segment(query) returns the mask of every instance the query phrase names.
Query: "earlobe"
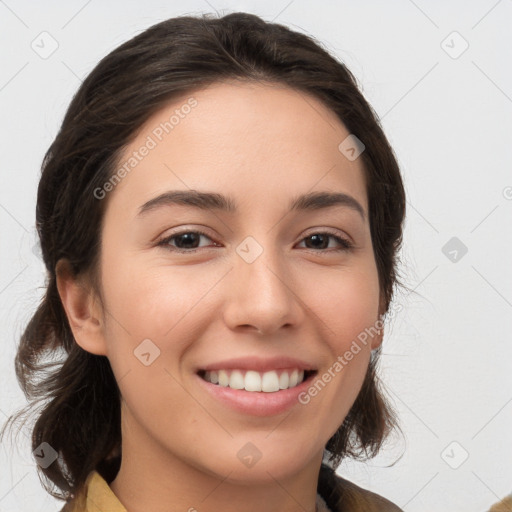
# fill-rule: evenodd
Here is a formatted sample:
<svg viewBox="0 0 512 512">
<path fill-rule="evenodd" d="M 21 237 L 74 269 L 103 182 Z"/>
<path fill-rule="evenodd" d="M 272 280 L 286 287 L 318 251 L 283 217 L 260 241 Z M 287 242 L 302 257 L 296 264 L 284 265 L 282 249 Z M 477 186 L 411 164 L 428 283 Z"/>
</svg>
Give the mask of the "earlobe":
<svg viewBox="0 0 512 512">
<path fill-rule="evenodd" d="M 374 327 L 377 332 L 372 338 L 371 345 L 371 350 L 374 350 L 378 348 L 382 345 L 384 333 L 384 317 L 386 310 L 388 309 L 384 307 L 385 299 L 382 293 L 381 293 L 379 301 L 379 306 L 378 310 L 379 312 L 379 319 L 375 322 Z"/>
<path fill-rule="evenodd" d="M 375 323 L 373 327 L 376 331 L 371 340 L 371 350 L 374 350 L 378 348 L 382 345 L 384 333 L 384 315 L 379 313 L 379 319 Z"/>
<path fill-rule="evenodd" d="M 84 280 L 74 275 L 67 260 L 59 260 L 56 266 L 56 279 L 58 292 L 74 337 L 78 345 L 88 352 L 98 355 L 106 355 L 106 348 L 101 311 L 92 289 L 84 283 Z"/>
<path fill-rule="evenodd" d="M 372 337 L 371 346 L 371 350 L 374 350 L 380 347 L 383 341 L 384 331 L 383 333 L 383 328 L 380 328 L 375 336 Z"/>
</svg>

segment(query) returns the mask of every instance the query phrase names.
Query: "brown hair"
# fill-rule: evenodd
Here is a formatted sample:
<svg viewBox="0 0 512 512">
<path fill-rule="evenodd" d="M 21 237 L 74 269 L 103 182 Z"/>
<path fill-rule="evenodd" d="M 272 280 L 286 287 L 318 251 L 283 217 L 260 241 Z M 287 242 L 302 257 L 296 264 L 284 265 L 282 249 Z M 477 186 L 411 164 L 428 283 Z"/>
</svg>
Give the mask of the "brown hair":
<svg viewBox="0 0 512 512">
<path fill-rule="evenodd" d="M 146 120 L 176 97 L 213 83 L 231 79 L 283 84 L 318 98 L 337 115 L 349 131 L 364 143 L 363 161 L 367 186 L 370 225 L 384 312 L 388 310 L 397 279 L 397 252 L 402 242 L 402 224 L 405 213 L 405 194 L 397 162 L 376 115 L 359 90 L 355 78 L 346 67 L 327 52 L 312 38 L 248 13 L 233 13 L 219 18 L 211 15 L 177 17 L 158 23 L 120 46 L 102 59 L 83 82 L 70 104 L 57 135 L 44 157 L 37 198 L 36 221 L 44 262 L 48 272 L 46 294 L 22 335 L 15 362 L 16 375 L 30 404 L 24 409 L 29 412 L 37 402 L 45 401 L 32 432 L 33 450 L 45 441 L 59 454 L 58 459 L 48 467 L 41 469 L 46 490 L 55 497 L 67 499 L 82 489 L 89 472 L 96 470 L 110 481 L 119 470 L 121 438 L 120 419 L 120 392 L 107 358 L 84 351 L 74 340 L 56 285 L 56 265 L 59 260 L 67 258 L 75 275 L 89 276 L 98 288 L 96 278 L 102 221 L 106 200 L 98 200 L 93 193 L 114 174 L 122 150 L 135 136 Z M 380 348 L 373 351 L 362 389 L 343 423 L 325 446 L 336 468 L 345 456 L 363 459 L 376 455 L 388 434 L 398 426 L 395 414 L 383 395 L 376 372 Z M 61 494 L 52 492 L 49 482 L 61 490 Z M 62 356 L 60 361 L 50 361 L 58 352 Z"/>
</svg>

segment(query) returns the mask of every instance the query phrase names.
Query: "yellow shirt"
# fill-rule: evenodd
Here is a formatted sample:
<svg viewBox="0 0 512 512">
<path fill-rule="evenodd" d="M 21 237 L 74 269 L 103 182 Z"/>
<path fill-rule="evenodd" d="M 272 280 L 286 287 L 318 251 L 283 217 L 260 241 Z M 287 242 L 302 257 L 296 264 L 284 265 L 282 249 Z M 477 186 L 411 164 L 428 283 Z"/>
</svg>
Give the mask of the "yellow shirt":
<svg viewBox="0 0 512 512">
<path fill-rule="evenodd" d="M 86 498 L 86 503 L 75 501 L 68 512 L 128 512 L 121 503 L 102 476 L 97 471 L 93 471 L 89 475 L 84 485 Z M 66 506 L 61 512 L 67 511 Z"/>
<path fill-rule="evenodd" d="M 341 477 L 331 468 L 322 464 L 320 471 L 317 493 L 317 502 L 318 512 L 405 512 L 390 501 L 379 495 L 358 486 L 352 482 Z M 61 512 L 128 512 L 113 492 L 104 478 L 96 471 L 92 471 L 87 477 L 81 493 L 65 505 Z"/>
<path fill-rule="evenodd" d="M 75 500 L 64 507 L 60 512 L 127 512 L 126 508 L 123 506 L 104 479 L 97 471 L 92 471 L 88 477 L 84 487 L 86 491 L 86 504 L 80 503 Z M 494 505 L 489 512 L 505 512 L 512 511 L 512 494 L 499 503 Z M 324 501 L 318 493 L 317 498 L 317 504 L 319 512 L 325 511 L 330 512 Z M 387 502 L 389 506 L 377 509 L 372 507 L 372 510 L 380 510 L 392 512 L 402 510 L 389 502 Z"/>
<path fill-rule="evenodd" d="M 69 512 L 127 512 L 126 508 L 123 506 L 104 479 L 97 471 L 93 471 L 89 475 L 84 485 L 86 498 L 86 503 L 77 501 L 69 505 L 70 507 Z M 323 499 L 317 494 L 317 506 L 319 512 L 330 512 Z M 66 507 L 60 512 L 67 512 Z"/>
</svg>

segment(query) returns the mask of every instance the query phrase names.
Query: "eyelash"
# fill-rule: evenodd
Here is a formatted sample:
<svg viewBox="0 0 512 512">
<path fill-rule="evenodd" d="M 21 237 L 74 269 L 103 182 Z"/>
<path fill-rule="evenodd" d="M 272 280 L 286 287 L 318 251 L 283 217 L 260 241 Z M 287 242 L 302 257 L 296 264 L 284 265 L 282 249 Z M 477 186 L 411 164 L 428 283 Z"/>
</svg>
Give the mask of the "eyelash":
<svg viewBox="0 0 512 512">
<path fill-rule="evenodd" d="M 195 253 L 202 248 L 186 249 L 175 248 L 169 245 L 170 241 L 182 235 L 192 233 L 204 236 L 212 240 L 210 236 L 202 231 L 198 230 L 185 230 L 164 238 L 157 242 L 157 246 L 161 246 L 170 251 L 180 253 Z M 300 242 L 314 235 L 327 235 L 336 240 L 342 247 L 333 250 L 323 249 L 318 250 L 306 248 L 306 250 L 318 253 L 331 252 L 350 251 L 354 246 L 349 240 L 341 237 L 337 234 L 330 231 L 317 231 L 303 238 Z"/>
</svg>

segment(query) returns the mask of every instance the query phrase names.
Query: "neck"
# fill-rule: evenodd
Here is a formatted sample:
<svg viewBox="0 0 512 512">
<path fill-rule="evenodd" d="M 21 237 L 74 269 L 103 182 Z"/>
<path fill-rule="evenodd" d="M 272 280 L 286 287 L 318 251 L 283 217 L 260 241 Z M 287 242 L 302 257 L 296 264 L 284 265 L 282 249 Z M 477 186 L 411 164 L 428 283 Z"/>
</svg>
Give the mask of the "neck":
<svg viewBox="0 0 512 512">
<path fill-rule="evenodd" d="M 280 472 L 277 466 L 270 471 L 261 464 L 257 478 L 252 478 L 256 471 L 243 478 L 237 466 L 215 473 L 166 453 L 165 449 L 148 436 L 138 436 L 130 424 L 129 437 L 123 433 L 121 468 L 109 486 L 128 512 L 144 512 L 148 510 L 155 512 L 262 512 L 315 512 L 316 508 L 317 485 L 322 457 L 321 452 L 305 466 L 289 471 L 292 462 Z"/>
</svg>

